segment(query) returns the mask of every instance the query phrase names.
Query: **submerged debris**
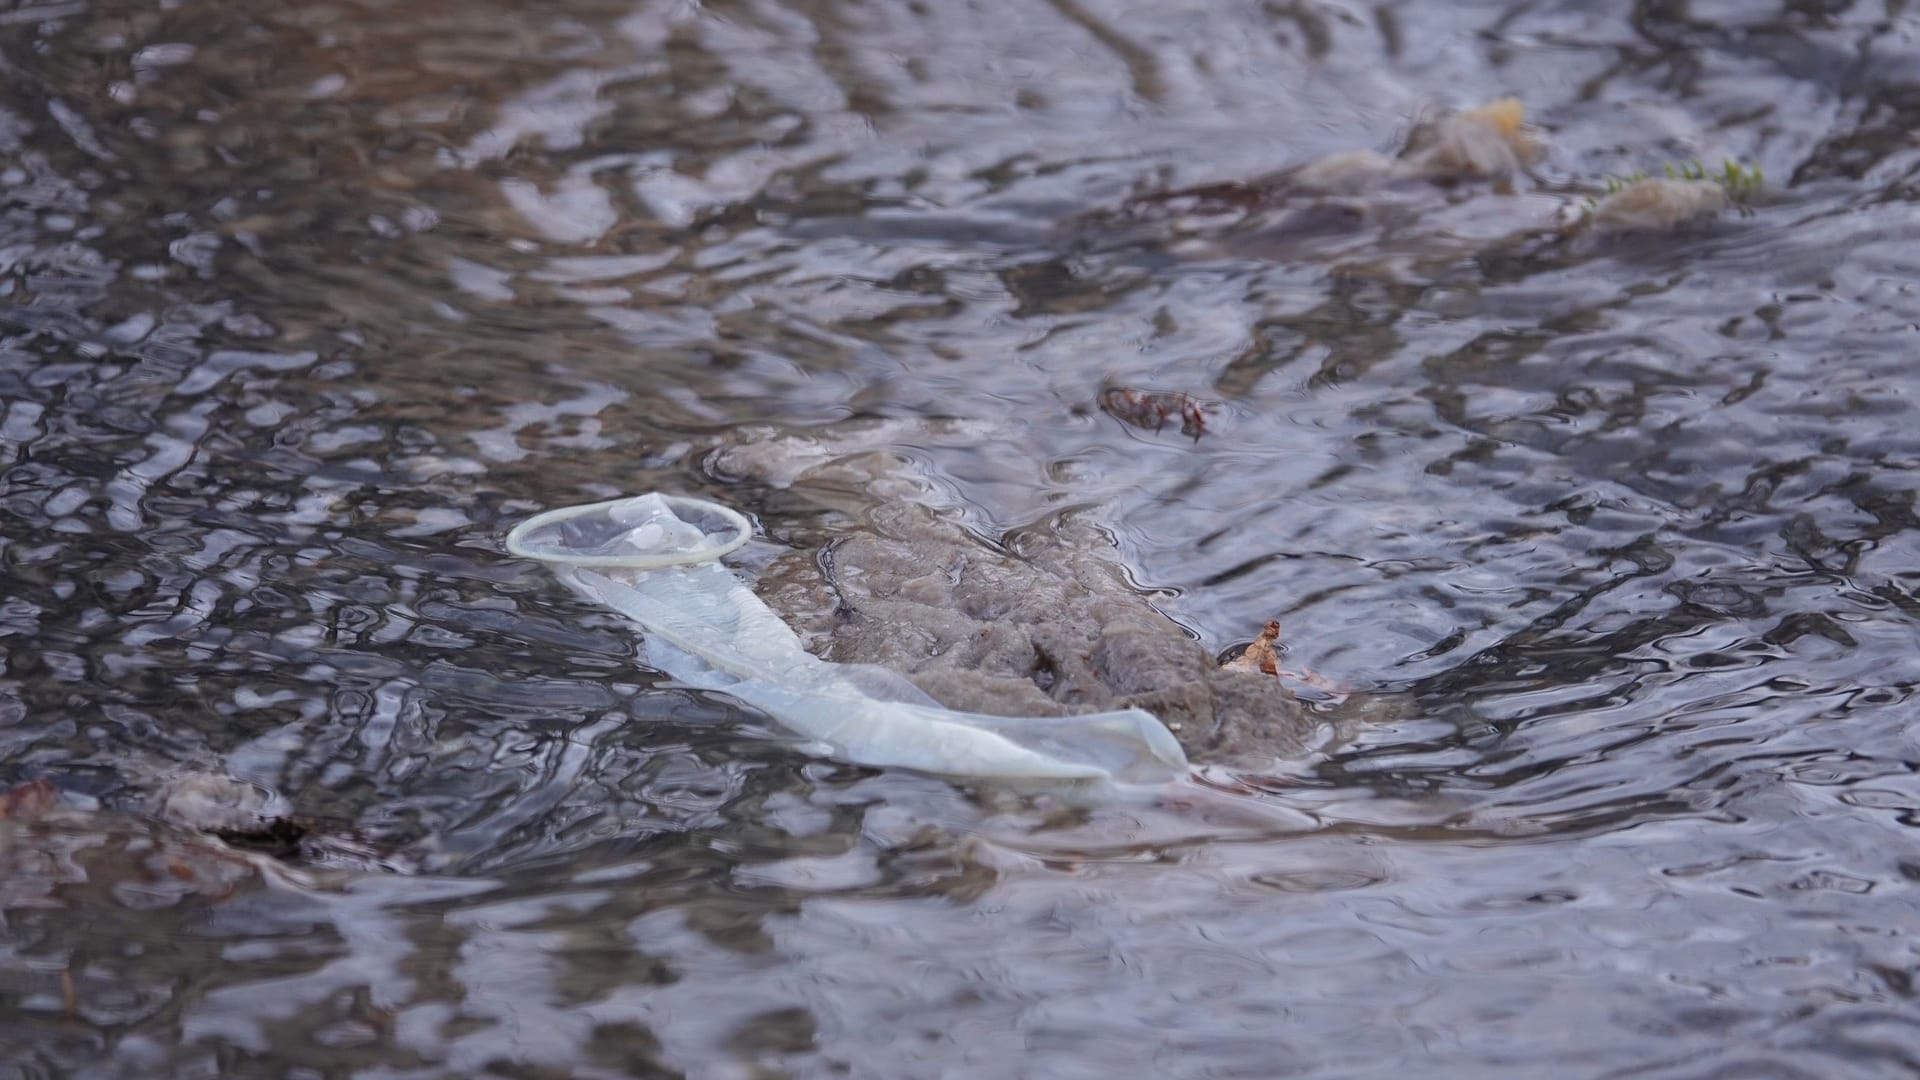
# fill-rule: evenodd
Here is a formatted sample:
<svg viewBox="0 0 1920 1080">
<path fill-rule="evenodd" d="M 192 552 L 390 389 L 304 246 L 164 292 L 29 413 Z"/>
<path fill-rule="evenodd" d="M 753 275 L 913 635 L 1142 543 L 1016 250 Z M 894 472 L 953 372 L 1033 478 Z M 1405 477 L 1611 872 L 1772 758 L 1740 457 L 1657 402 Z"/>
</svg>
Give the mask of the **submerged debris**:
<svg viewBox="0 0 1920 1080">
<path fill-rule="evenodd" d="M 228 834 L 239 836 L 271 831 L 286 817 L 288 809 L 281 797 L 262 786 L 220 773 L 195 771 L 169 777 L 158 794 L 158 816 L 167 822 L 186 829 L 222 836 Z"/>
<path fill-rule="evenodd" d="M 43 777 L 0 792 L 0 820 L 35 820 L 50 811 L 58 803 L 58 792 L 52 783 Z"/>
<path fill-rule="evenodd" d="M 1180 421 L 1180 432 L 1196 441 L 1208 430 L 1208 417 L 1218 412 L 1221 406 L 1216 402 L 1205 401 L 1181 392 L 1147 390 L 1135 388 L 1111 387 L 1101 392 L 1099 405 L 1103 411 L 1132 426 L 1157 432 L 1164 430 L 1168 422 L 1177 416 Z"/>
<path fill-rule="evenodd" d="M 1284 199 L 1290 195 L 1355 195 L 1404 180 L 1444 182 L 1505 176 L 1541 159 L 1545 146 L 1533 129 L 1524 123 L 1524 105 L 1515 97 L 1504 97 L 1475 108 L 1451 113 L 1417 126 L 1396 158 L 1370 150 L 1345 151 L 1254 181 L 1217 183 L 1135 197 L 1128 206 L 1135 209 L 1158 204 L 1187 203 L 1226 208 L 1250 208 Z"/>
<path fill-rule="evenodd" d="M 211 835 L 237 850 L 257 853 L 284 861 L 293 861 L 302 854 L 304 841 L 308 839 L 309 829 L 301 823 L 285 818 L 273 818 L 247 828 L 222 828 L 210 830 Z"/>
<path fill-rule="evenodd" d="M 1400 163 L 1371 149 L 1337 153 L 1300 167 L 1287 176 L 1288 186 L 1297 191 L 1308 194 L 1343 195 L 1358 194 L 1372 188 L 1381 186 L 1398 178 Z"/>
</svg>

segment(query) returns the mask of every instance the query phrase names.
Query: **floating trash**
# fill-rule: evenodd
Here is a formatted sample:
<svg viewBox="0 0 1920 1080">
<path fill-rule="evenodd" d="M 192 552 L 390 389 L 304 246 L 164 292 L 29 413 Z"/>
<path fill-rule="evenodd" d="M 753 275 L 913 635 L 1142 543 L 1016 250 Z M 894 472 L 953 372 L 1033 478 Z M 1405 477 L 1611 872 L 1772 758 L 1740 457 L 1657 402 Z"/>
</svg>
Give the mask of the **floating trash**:
<svg viewBox="0 0 1920 1080">
<path fill-rule="evenodd" d="M 1171 421 L 1178 419 L 1180 433 L 1196 441 L 1208 431 L 1208 418 L 1221 410 L 1219 403 L 1203 400 L 1184 393 L 1121 387 L 1110 387 L 1102 391 L 1099 400 L 1101 410 L 1134 427 L 1159 432 Z"/>
<path fill-rule="evenodd" d="M 1438 180 L 1490 178 L 1509 174 L 1539 160 L 1545 150 L 1536 133 L 1524 123 L 1524 107 L 1517 98 L 1505 97 L 1475 108 L 1447 115 L 1417 130 L 1402 154 L 1399 167 L 1403 174 Z"/>
<path fill-rule="evenodd" d="M 1642 178 L 1629 183 L 1594 203 L 1588 218 L 1594 228 L 1604 231 L 1670 231 L 1682 225 L 1717 214 L 1733 204 L 1728 192 L 1719 184 L 1710 180 L 1658 178 Z"/>
<path fill-rule="evenodd" d="M 1187 757 L 1170 731 L 1150 713 L 1136 708 L 1070 717 L 1001 717 L 946 709 L 898 674 L 879 667 L 830 663 L 807 652 L 795 632 L 719 560 L 751 539 L 752 526 L 743 515 L 723 505 L 698 499 L 656 493 L 546 512 L 518 525 L 505 540 L 510 555 L 552 563 L 560 580 L 575 591 L 628 617 L 644 631 L 647 663 L 688 685 L 729 694 L 813 742 L 816 753 L 861 765 L 910 768 L 943 775 L 1094 783 L 1161 783 L 1187 775 Z"/>
</svg>

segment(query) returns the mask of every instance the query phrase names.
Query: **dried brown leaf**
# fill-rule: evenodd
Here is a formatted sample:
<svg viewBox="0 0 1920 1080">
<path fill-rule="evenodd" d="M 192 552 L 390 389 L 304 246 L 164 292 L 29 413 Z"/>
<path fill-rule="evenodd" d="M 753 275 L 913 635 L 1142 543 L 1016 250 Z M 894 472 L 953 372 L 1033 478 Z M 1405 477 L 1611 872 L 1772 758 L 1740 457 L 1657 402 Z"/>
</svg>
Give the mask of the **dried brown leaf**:
<svg viewBox="0 0 1920 1080">
<path fill-rule="evenodd" d="M 1279 658 L 1275 647 L 1280 633 L 1280 624 L 1276 621 L 1268 621 L 1259 636 L 1238 656 L 1220 665 L 1227 670 L 1243 670 L 1279 677 Z"/>
<path fill-rule="evenodd" d="M 1208 429 L 1208 418 L 1220 409 L 1218 403 L 1203 400 L 1184 393 L 1121 387 L 1109 387 L 1100 394 L 1100 406 L 1103 411 L 1132 426 L 1155 431 L 1163 430 L 1170 421 L 1178 420 L 1181 433 L 1197 441 Z"/>
</svg>

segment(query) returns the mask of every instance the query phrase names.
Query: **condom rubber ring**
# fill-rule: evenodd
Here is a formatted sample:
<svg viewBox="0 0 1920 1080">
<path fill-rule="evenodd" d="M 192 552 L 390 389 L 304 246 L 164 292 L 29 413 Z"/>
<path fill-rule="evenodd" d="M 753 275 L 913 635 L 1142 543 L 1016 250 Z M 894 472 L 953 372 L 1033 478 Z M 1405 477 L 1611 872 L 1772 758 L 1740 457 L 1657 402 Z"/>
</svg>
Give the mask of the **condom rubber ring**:
<svg viewBox="0 0 1920 1080">
<path fill-rule="evenodd" d="M 509 554 L 517 557 L 575 566 L 651 569 L 715 561 L 745 545 L 752 536 L 752 525 L 741 512 L 717 502 L 685 496 L 662 494 L 658 497 L 685 522 L 693 524 L 683 511 L 696 511 L 721 518 L 730 528 L 730 532 L 709 535 L 723 537 L 708 546 L 683 552 L 623 555 L 566 554 L 553 548 L 527 545 L 526 537 L 539 529 L 595 514 L 644 496 L 633 496 L 548 511 L 521 522 L 506 536 L 505 547 Z"/>
</svg>

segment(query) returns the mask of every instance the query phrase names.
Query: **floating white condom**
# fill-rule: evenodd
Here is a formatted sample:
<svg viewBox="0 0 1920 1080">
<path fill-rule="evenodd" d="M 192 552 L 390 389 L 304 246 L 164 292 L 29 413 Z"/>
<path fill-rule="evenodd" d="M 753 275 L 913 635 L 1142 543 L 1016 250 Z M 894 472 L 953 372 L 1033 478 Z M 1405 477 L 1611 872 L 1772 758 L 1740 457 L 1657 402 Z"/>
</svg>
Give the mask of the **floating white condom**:
<svg viewBox="0 0 1920 1080">
<path fill-rule="evenodd" d="M 1009 718 L 947 710 L 899 675 L 876 667 L 830 663 L 805 651 L 796 633 L 717 560 L 748 542 L 752 525 L 738 512 L 713 502 L 658 493 L 551 511 L 523 522 L 506 537 L 509 554 L 556 564 L 556 575 L 571 588 L 629 617 L 645 631 L 648 663 L 686 684 L 730 694 L 812 741 L 827 755 L 856 764 L 912 768 L 940 774 L 1026 780 L 1156 783 L 1186 775 L 1187 763 L 1180 745 L 1161 722 L 1140 708 L 1071 717 Z"/>
</svg>

